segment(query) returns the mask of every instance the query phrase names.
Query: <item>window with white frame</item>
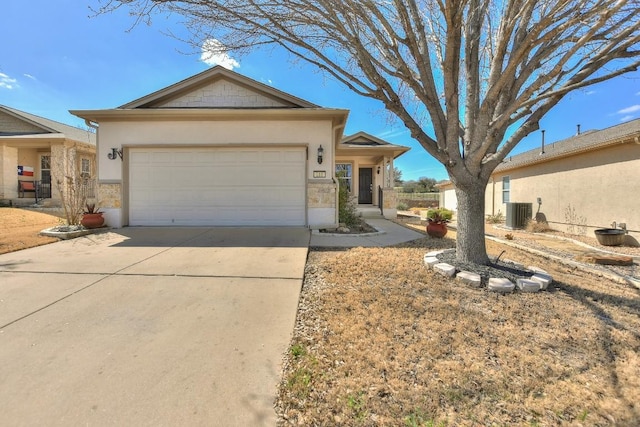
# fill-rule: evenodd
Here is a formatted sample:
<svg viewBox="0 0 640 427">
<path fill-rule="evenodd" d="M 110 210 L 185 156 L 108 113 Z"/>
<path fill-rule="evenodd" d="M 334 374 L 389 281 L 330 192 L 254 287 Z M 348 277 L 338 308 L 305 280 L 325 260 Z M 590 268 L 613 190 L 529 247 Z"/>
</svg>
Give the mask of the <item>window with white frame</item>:
<svg viewBox="0 0 640 427">
<path fill-rule="evenodd" d="M 91 175 L 91 164 L 90 159 L 86 158 L 82 158 L 81 161 L 81 176 L 85 178 L 89 178 Z"/>
<path fill-rule="evenodd" d="M 340 184 L 345 183 L 349 192 L 351 191 L 352 187 L 352 164 L 348 163 L 336 163 L 336 177 L 340 180 Z"/>
<path fill-rule="evenodd" d="M 505 175 L 502 179 L 502 203 L 509 203 L 510 201 L 510 177 Z"/>
</svg>

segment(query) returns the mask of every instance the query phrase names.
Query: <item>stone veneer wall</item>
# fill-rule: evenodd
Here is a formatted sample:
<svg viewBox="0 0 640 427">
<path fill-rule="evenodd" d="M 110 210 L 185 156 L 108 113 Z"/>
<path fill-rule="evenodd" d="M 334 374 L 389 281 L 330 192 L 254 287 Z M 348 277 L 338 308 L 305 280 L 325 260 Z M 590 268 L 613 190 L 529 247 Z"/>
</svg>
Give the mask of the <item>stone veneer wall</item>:
<svg viewBox="0 0 640 427">
<path fill-rule="evenodd" d="M 309 180 L 307 184 L 307 195 L 308 217 L 309 227 L 313 229 L 336 226 L 337 221 L 336 216 L 337 204 L 337 185 L 331 180 Z"/>
<path fill-rule="evenodd" d="M 17 184 L 18 178 L 16 168 L 18 156 L 18 152 L 17 148 L 4 146 L 0 146 L 0 199 L 12 199 L 18 197 Z"/>
<path fill-rule="evenodd" d="M 308 186 L 308 194 L 307 196 L 309 208 L 321 207 L 326 208 L 326 207 L 335 208 L 336 204 L 336 186 L 332 181 L 324 182 L 317 182 L 309 181 Z"/>
<path fill-rule="evenodd" d="M 394 188 L 383 188 L 383 216 L 386 218 L 397 218 L 397 196 L 396 192 Z"/>
<path fill-rule="evenodd" d="M 98 203 L 101 208 L 112 209 L 120 209 L 122 206 L 122 185 L 119 183 L 99 183 L 98 186 L 97 197 Z"/>
</svg>

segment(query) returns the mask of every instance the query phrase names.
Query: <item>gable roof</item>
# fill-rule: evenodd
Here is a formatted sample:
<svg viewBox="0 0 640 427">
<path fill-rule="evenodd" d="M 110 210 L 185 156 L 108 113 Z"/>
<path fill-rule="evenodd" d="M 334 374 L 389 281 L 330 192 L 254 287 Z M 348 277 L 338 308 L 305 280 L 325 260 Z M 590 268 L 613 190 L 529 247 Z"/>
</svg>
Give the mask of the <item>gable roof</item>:
<svg viewBox="0 0 640 427">
<path fill-rule="evenodd" d="M 319 106 L 237 73 L 218 65 L 181 81 L 149 94 L 118 107 L 120 109 L 158 108 L 170 101 L 178 98 L 205 86 L 221 80 L 225 80 L 249 90 L 264 97 L 272 99 L 283 105 L 287 108 L 320 108 Z"/>
<path fill-rule="evenodd" d="M 367 146 L 389 146 L 393 144 L 367 133 L 362 131 L 361 131 L 349 136 L 345 136 L 342 140 L 342 144 L 350 145 Z"/>
<path fill-rule="evenodd" d="M 399 156 L 410 150 L 410 147 L 393 144 L 365 132 L 361 131 L 349 136 L 345 136 L 337 146 L 337 150 L 341 151 L 341 155 L 352 153 L 361 155 L 371 151 L 382 152 L 388 152 L 392 154 L 394 158 Z"/>
<path fill-rule="evenodd" d="M 0 135 L 7 136 L 42 135 L 43 134 L 56 134 L 60 136 L 80 142 L 96 145 L 96 140 L 95 133 L 68 125 L 6 106 L 0 104 L 0 111 L 5 113 L 31 125 L 42 130 L 38 132 L 18 132 L 14 133 L 8 132 L 0 133 Z"/>
<path fill-rule="evenodd" d="M 569 138 L 545 145 L 544 153 L 542 155 L 540 147 L 517 155 L 508 157 L 498 166 L 494 172 L 500 172 L 545 162 L 552 160 L 575 155 L 589 151 L 595 150 L 618 144 L 633 141 L 640 144 L 640 119 L 636 119 L 628 122 L 617 125 L 601 130 L 591 130 Z"/>
</svg>

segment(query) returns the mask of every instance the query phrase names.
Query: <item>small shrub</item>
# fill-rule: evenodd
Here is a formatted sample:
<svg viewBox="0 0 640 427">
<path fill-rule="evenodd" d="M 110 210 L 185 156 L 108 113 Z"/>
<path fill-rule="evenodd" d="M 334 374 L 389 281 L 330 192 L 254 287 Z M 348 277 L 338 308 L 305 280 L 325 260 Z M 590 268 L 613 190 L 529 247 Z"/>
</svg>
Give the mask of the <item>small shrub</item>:
<svg viewBox="0 0 640 427">
<path fill-rule="evenodd" d="M 409 208 L 407 204 L 403 202 L 399 202 L 396 207 L 398 211 L 407 211 Z"/>
<path fill-rule="evenodd" d="M 547 222 L 537 221 L 534 218 L 533 220 L 529 220 L 527 224 L 526 229 L 528 232 L 541 233 L 552 231 L 554 230 L 549 226 Z"/>
<path fill-rule="evenodd" d="M 505 239 L 510 240 L 514 240 L 514 235 L 510 233 L 508 233 L 505 235 Z"/>
<path fill-rule="evenodd" d="M 340 181 L 338 198 L 339 204 L 339 222 L 344 224 L 348 227 L 359 224 L 359 220 L 357 214 L 357 208 L 350 196 L 350 193 L 348 189 L 345 180 L 339 176 L 338 177 Z"/>
<path fill-rule="evenodd" d="M 486 221 L 491 224 L 494 224 L 503 223 L 505 219 L 500 210 L 495 214 L 493 215 L 487 215 L 487 217 Z"/>
</svg>

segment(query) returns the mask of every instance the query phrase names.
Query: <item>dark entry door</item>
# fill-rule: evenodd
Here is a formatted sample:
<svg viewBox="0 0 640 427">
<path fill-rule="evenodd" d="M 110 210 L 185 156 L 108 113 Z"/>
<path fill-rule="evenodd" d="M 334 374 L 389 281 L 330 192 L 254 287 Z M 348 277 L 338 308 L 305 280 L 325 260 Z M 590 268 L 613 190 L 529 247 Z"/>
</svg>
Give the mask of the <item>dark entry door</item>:
<svg viewBox="0 0 640 427">
<path fill-rule="evenodd" d="M 372 204 L 373 185 L 372 181 L 373 169 L 371 168 L 359 168 L 359 185 L 358 204 Z"/>
</svg>

